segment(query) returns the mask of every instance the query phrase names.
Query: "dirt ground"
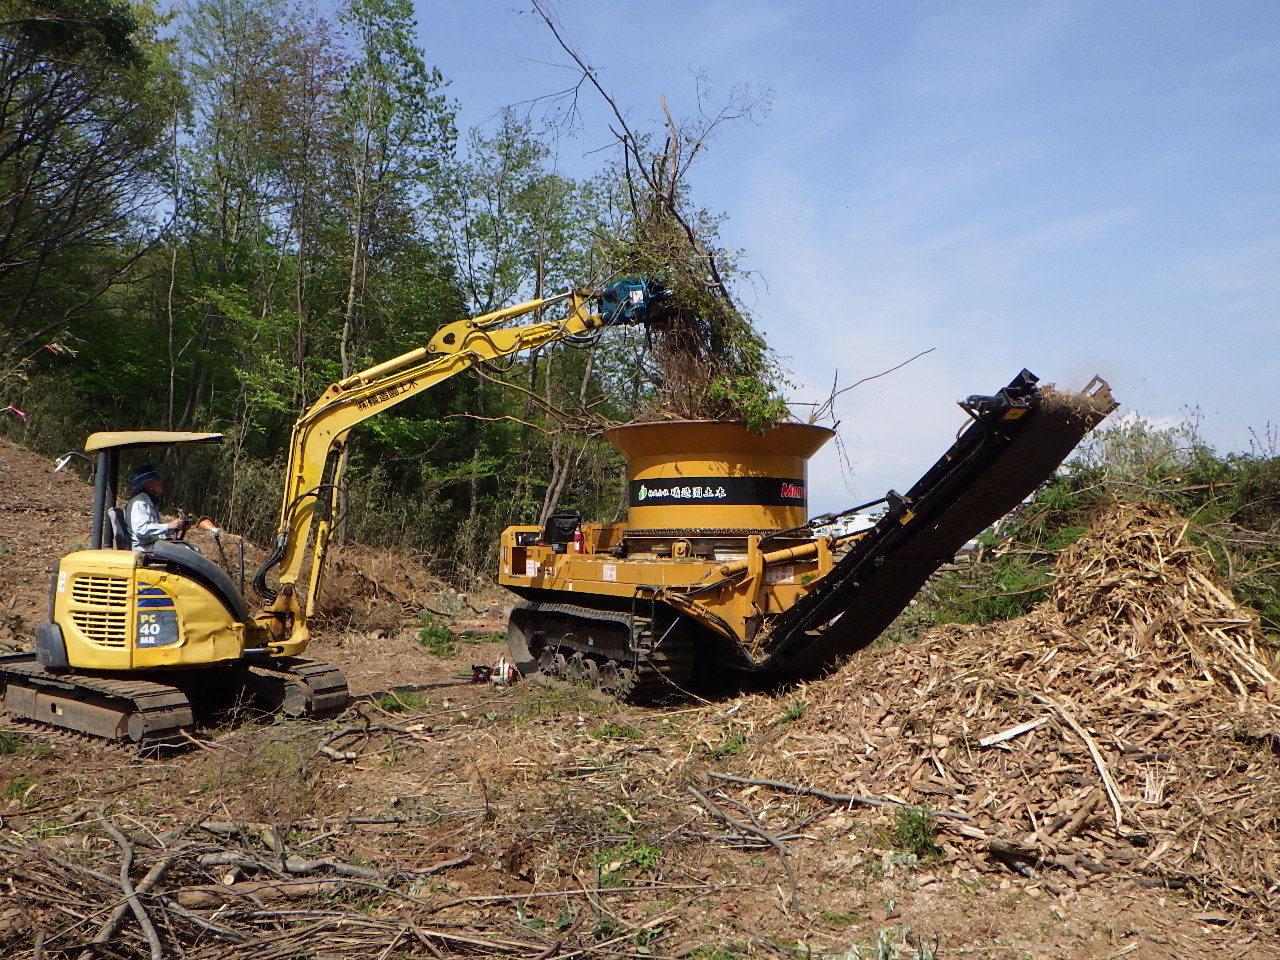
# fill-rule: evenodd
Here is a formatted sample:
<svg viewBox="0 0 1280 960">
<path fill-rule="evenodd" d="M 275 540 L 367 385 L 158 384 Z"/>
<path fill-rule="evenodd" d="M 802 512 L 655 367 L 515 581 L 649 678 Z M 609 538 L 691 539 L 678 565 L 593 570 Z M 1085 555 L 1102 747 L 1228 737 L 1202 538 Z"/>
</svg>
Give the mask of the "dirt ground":
<svg viewBox="0 0 1280 960">
<path fill-rule="evenodd" d="M 340 664 L 358 701 L 344 717 L 328 723 L 262 721 L 198 731 L 200 744 L 173 755 L 141 758 L 101 745 L 25 736 L 0 739 L 0 956 L 79 957 L 119 903 L 121 869 L 139 889 L 137 908 L 96 949 L 102 957 L 988 957 L 994 960 L 1174 960 L 1174 958 L 1280 958 L 1273 892 L 1127 868 L 1075 869 L 1075 865 L 996 856 L 947 824 L 987 825 L 983 812 L 997 809 L 966 788 L 929 797 L 938 817 L 910 819 L 895 799 L 915 803 L 929 790 L 918 766 L 860 781 L 849 765 L 908 732 L 892 708 L 909 709 L 901 677 L 905 653 L 873 650 L 853 673 L 846 670 L 808 688 L 641 709 L 602 702 L 577 690 L 505 687 L 470 680 L 472 665 L 493 665 L 506 649 L 499 640 L 423 641 L 419 610 L 434 608 L 436 625 L 490 629 L 501 619 L 476 615 L 499 595 L 459 599 L 394 557 L 350 550 L 337 565 L 328 618 L 310 654 Z M 43 618 L 52 563 L 63 553 L 87 544 L 91 489 L 81 478 L 52 473 L 49 462 L 0 440 L 0 650 L 27 647 L 32 627 Z M 975 754 L 973 776 L 1006 777 L 1030 794 L 1053 794 L 1048 811 L 1090 810 L 1063 792 L 1104 796 L 1083 748 L 1073 757 L 1052 739 Z M 1275 752 L 1252 753 L 1237 803 L 1251 805 L 1248 783 L 1270 791 Z M 1076 825 L 1092 849 L 1124 846 L 1105 825 L 1106 800 L 1096 802 L 1097 826 Z M 867 798 L 870 787 L 886 805 L 830 801 L 763 781 Z M 1255 822 L 1237 841 L 1275 843 L 1276 821 Z M 1203 841 L 1172 826 L 1158 836 L 1189 848 Z M 954 763 L 935 740 L 931 757 L 940 771 Z M 144 915 L 156 928 L 150 948 Z"/>
</svg>

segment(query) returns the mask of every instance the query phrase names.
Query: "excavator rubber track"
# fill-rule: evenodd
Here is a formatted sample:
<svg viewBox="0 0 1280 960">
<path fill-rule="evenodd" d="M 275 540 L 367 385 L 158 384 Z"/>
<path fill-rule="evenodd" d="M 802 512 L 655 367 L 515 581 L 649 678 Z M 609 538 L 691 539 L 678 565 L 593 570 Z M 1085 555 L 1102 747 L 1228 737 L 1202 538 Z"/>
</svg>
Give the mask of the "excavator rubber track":
<svg viewBox="0 0 1280 960">
<path fill-rule="evenodd" d="M 193 725 L 194 719 L 188 696 L 176 687 L 146 680 L 50 673 L 31 654 L 0 657 L 0 704 L 10 717 L 115 741 L 129 742 L 143 748 L 177 745 L 187 741 L 187 732 Z"/>
<path fill-rule="evenodd" d="M 345 676 L 339 668 L 326 662 L 301 658 L 266 658 L 248 657 L 242 671 L 246 688 L 258 693 L 260 704 L 289 717 L 305 717 L 313 719 L 326 719 L 342 714 L 351 700 Z"/>
<path fill-rule="evenodd" d="M 248 659 L 242 664 L 179 672 L 169 670 L 155 680 L 142 680 L 133 675 L 50 673 L 39 663 L 33 653 L 0 657 L 0 709 L 12 719 L 147 749 L 187 745 L 197 724 L 234 709 L 251 708 L 292 717 L 327 718 L 340 714 L 349 703 L 349 693 L 343 673 L 332 664 L 298 658 Z"/>
</svg>

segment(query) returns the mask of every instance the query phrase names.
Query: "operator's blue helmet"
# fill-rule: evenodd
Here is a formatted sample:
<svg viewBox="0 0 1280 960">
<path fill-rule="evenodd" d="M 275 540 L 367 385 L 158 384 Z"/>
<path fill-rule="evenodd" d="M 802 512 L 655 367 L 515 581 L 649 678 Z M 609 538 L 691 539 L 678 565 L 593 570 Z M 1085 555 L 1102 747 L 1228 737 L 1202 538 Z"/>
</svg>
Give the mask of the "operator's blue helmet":
<svg viewBox="0 0 1280 960">
<path fill-rule="evenodd" d="M 152 479 L 161 477 L 161 474 L 156 470 L 154 466 L 148 464 L 140 466 L 134 471 L 132 478 L 131 488 L 133 495 L 139 493 L 147 482 Z"/>
</svg>

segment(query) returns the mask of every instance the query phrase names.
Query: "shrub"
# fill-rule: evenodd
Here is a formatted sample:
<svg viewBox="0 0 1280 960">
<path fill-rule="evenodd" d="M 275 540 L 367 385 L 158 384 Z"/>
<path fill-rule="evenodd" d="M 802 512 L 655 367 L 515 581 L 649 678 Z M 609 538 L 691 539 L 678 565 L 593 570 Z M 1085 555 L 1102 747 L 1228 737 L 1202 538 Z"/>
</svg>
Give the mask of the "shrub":
<svg viewBox="0 0 1280 960">
<path fill-rule="evenodd" d="M 422 613 L 421 618 L 422 628 L 419 632 L 418 636 L 420 644 L 431 653 L 440 657 L 451 657 L 456 653 L 457 645 L 455 636 L 445 627 L 436 623 L 434 617 L 428 613 Z"/>
<path fill-rule="evenodd" d="M 936 863 L 942 859 L 943 852 L 936 842 L 937 823 L 933 812 L 926 807 L 904 807 L 895 809 L 894 821 L 890 831 L 890 839 L 894 846 L 903 851 L 916 857 L 921 864 Z"/>
</svg>

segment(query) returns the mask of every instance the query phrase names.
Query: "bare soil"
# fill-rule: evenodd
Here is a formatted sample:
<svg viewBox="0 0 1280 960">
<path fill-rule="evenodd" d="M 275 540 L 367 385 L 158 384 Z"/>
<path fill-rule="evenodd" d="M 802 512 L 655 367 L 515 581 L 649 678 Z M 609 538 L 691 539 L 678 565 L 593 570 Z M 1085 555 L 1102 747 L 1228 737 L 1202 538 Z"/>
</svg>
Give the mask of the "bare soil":
<svg viewBox="0 0 1280 960">
<path fill-rule="evenodd" d="M 830 678 L 796 689 L 645 709 L 602 702 L 580 691 L 471 682 L 472 665 L 494 665 L 506 648 L 491 639 L 423 643 L 420 612 L 435 609 L 434 624 L 496 633 L 502 617 L 478 615 L 501 595 L 459 598 L 405 559 L 357 548 L 338 552 L 312 655 L 341 664 L 358 699 L 348 715 L 328 723 L 254 721 L 199 731 L 201 744 L 179 754 L 142 759 L 100 744 L 12 735 L 0 740 L 0 956 L 78 957 L 125 898 L 119 882 L 123 861 L 164 956 L 201 958 L 586 957 L 989 957 L 998 960 L 1163 960 L 1230 957 L 1280 958 L 1276 927 L 1277 755 L 1273 694 L 1240 660 L 1184 657 L 1167 621 L 1198 622 L 1192 560 L 1161 550 L 1139 576 L 1143 599 L 1098 615 L 1071 609 L 1086 580 L 1030 620 L 992 630 L 949 631 L 907 646 L 867 651 Z M 0 440 L 0 647 L 24 648 L 46 608 L 49 575 L 58 556 L 87 544 L 91 488 L 32 454 Z M 138 915 L 130 912 L 96 950 L 109 958 L 156 956 Z M 1123 564 L 1095 574 L 1100 596 L 1118 597 L 1132 570 Z M 883 802 L 839 802 L 720 774 Z M 1253 658 L 1240 623 L 1214 623 Z M 1040 725 L 986 747 L 982 739 L 1037 720 Z"/>
</svg>

